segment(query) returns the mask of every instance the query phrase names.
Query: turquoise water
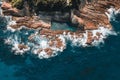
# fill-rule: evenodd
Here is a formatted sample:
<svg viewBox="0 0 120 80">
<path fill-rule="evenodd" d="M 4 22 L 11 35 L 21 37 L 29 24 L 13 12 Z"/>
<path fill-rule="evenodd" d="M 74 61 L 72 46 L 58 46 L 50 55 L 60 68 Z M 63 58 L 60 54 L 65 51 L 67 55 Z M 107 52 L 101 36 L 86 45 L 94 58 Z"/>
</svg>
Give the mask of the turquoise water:
<svg viewBox="0 0 120 80">
<path fill-rule="evenodd" d="M 120 75 L 119 77 L 120 71 L 120 29 L 120 23 L 116 22 L 112 22 L 113 25 L 118 34 L 117 36 L 110 36 L 106 39 L 104 44 L 99 46 L 100 47 L 86 47 L 86 48 L 74 46 L 74 47 L 69 44 L 68 44 L 66 49 L 63 52 L 56 56 L 52 58 L 46 59 L 40 59 L 34 56 L 29 54 L 21 55 L 14 55 L 12 51 L 11 50 L 11 46 L 4 44 L 4 39 L 11 34 L 10 32 L 6 33 L 4 31 L 6 28 L 4 26 L 0 27 L 0 80 L 120 80 Z M 22 33 L 27 31 L 24 29 L 19 33 L 18 33 L 22 38 L 23 36 L 23 41 L 27 41 L 26 40 L 25 38 L 29 35 L 23 35 Z M 29 33 L 32 33 L 34 31 L 29 31 Z"/>
<path fill-rule="evenodd" d="M 73 31 L 73 32 L 77 30 L 77 27 L 71 26 L 70 24 L 66 23 L 64 23 L 52 22 L 52 26 L 51 29 L 54 30 L 66 30 Z"/>
</svg>

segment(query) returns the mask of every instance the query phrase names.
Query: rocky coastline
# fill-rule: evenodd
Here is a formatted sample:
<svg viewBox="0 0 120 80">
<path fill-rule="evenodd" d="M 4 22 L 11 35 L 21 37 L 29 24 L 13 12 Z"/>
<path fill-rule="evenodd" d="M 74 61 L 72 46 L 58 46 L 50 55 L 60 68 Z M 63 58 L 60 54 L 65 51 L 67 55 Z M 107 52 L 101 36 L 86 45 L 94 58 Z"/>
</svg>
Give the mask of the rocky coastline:
<svg viewBox="0 0 120 80">
<path fill-rule="evenodd" d="M 44 38 L 48 39 L 47 40 L 47 42 L 42 42 L 44 43 L 39 45 L 43 46 L 43 44 L 48 46 L 46 47 L 42 47 L 36 50 L 34 53 L 39 55 L 40 56 L 47 55 L 46 58 L 55 54 L 56 52 L 57 51 L 62 52 L 66 47 L 63 37 L 68 38 L 75 41 L 75 40 L 79 41 L 74 44 L 83 42 L 81 43 L 84 43 L 80 45 L 85 46 L 87 45 L 90 46 L 96 42 L 101 40 L 101 37 L 103 40 L 105 35 L 104 32 L 106 30 L 113 30 L 112 26 L 111 25 L 109 16 L 111 13 L 109 9 L 114 7 L 114 9 L 118 11 L 120 14 L 120 1 L 118 0 L 110 1 L 112 0 L 96 0 L 98 1 L 94 3 L 87 3 L 82 9 L 78 10 L 72 10 L 66 14 L 62 15 L 65 17 L 61 17 L 59 15 L 57 20 L 57 17 L 54 17 L 54 19 L 49 15 L 47 15 L 51 17 L 50 18 L 48 17 L 44 19 L 43 20 L 40 16 L 34 15 L 28 15 L 30 16 L 26 15 L 31 13 L 27 12 L 25 12 L 23 15 L 23 11 L 18 9 L 17 8 L 12 6 L 11 3 L 3 1 L 1 5 L 1 7 L 3 10 L 3 14 L 1 14 L 1 16 L 5 15 L 9 15 L 12 16 L 12 20 L 15 21 L 15 24 L 12 24 L 8 26 L 16 30 L 24 26 L 30 29 L 39 29 L 39 32 L 30 36 L 29 36 L 28 40 L 32 42 L 32 41 L 35 42 L 35 36 L 40 35 Z M 63 22 L 68 21 L 72 23 L 72 24 L 78 29 L 74 32 L 67 30 L 51 30 L 51 21 L 54 21 L 55 18 L 59 23 L 59 18 L 60 18 L 60 22 L 62 22 L 61 20 L 65 20 Z M 29 47 L 28 46 L 23 44 L 19 44 L 18 47 L 21 51 Z M 26 6 L 25 10 L 26 8 L 26 10 L 29 8 Z M 58 50 L 55 50 L 56 49 Z"/>
</svg>

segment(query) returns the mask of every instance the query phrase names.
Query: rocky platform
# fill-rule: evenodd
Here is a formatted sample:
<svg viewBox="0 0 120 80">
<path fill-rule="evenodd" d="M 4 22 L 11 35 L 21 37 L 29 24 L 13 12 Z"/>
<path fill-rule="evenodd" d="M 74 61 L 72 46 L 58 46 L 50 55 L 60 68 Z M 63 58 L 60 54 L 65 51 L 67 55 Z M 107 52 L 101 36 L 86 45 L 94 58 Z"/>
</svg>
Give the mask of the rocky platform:
<svg viewBox="0 0 120 80">
<path fill-rule="evenodd" d="M 41 35 L 43 37 L 47 39 L 47 43 L 44 43 L 48 46 L 46 47 L 42 47 L 36 50 L 35 53 L 36 54 L 40 55 L 47 54 L 49 56 L 51 56 L 56 50 L 54 49 L 57 49 L 57 51 L 61 51 L 65 49 L 66 45 L 65 44 L 65 39 L 64 41 L 63 37 L 68 39 L 73 40 L 73 44 L 75 42 L 81 44 L 82 46 L 91 45 L 95 43 L 96 41 L 100 41 L 102 37 L 104 39 L 105 33 L 104 31 L 108 30 L 112 30 L 112 27 L 109 21 L 108 15 L 105 14 L 106 11 L 109 14 L 108 10 L 111 6 L 115 8 L 116 10 L 120 9 L 120 1 L 118 0 L 99 0 L 98 1 L 97 3 L 91 3 L 86 4 L 84 8 L 78 12 L 80 13 L 79 15 L 73 14 L 72 16 L 72 20 L 80 26 L 75 26 L 78 28 L 76 32 L 69 31 L 65 30 L 54 30 L 54 31 L 49 28 L 51 28 L 51 24 L 43 21 L 37 16 L 28 17 L 20 17 L 20 15 L 19 13 L 20 11 L 14 8 L 8 3 L 4 2 L 2 5 L 2 9 L 4 9 L 3 13 L 7 15 L 12 15 L 12 18 L 16 23 L 9 26 L 14 29 L 22 28 L 20 27 L 24 26 L 28 28 L 36 29 L 40 29 L 40 30 L 37 35 Z M 31 41 L 35 42 L 34 37 L 35 39 L 36 34 L 33 34 L 28 38 L 30 42 Z M 25 45 L 20 45 L 20 49 L 23 49 L 26 48 Z M 19 16 L 19 17 L 16 17 L 16 15 Z M 21 47 L 23 46 L 23 48 Z"/>
</svg>

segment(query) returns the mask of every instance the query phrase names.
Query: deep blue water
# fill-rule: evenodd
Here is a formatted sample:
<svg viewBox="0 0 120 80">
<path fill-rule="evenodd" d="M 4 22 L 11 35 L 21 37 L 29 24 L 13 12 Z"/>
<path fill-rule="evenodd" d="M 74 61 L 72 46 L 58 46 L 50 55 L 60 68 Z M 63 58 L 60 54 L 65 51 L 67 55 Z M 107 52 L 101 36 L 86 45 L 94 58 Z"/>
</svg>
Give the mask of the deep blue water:
<svg viewBox="0 0 120 80">
<path fill-rule="evenodd" d="M 46 59 L 41 59 L 34 57 L 36 56 L 26 54 L 26 55 L 21 56 L 19 55 L 14 55 L 13 52 L 11 52 L 10 46 L 4 44 L 4 42 L 5 34 L 3 33 L 4 27 L 5 26 L 1 26 L 0 29 L 0 80 L 120 80 L 120 34 L 118 33 L 118 35 L 116 36 L 110 36 L 105 40 L 105 44 L 100 46 L 101 47 L 88 47 L 84 48 L 80 47 L 72 47 L 72 46 L 68 44 L 67 48 L 61 53 L 58 55 L 52 58 Z M 112 23 L 114 27 L 115 31 L 117 28 L 117 32 L 118 32 L 120 31 L 119 26 L 120 28 L 120 23 Z"/>
</svg>

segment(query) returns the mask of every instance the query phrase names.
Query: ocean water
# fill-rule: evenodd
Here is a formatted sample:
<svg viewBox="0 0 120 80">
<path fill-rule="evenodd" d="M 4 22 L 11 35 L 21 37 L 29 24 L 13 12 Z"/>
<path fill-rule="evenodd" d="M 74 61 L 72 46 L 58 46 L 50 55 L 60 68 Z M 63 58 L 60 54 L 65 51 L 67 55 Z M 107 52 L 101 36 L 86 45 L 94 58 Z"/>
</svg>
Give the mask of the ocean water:
<svg viewBox="0 0 120 80">
<path fill-rule="evenodd" d="M 46 59 L 40 59 L 34 55 L 30 54 L 18 55 L 12 54 L 15 52 L 11 51 L 11 46 L 4 43 L 4 41 L 8 36 L 12 35 L 16 34 L 19 35 L 18 38 L 23 37 L 22 40 L 23 41 L 27 44 L 26 37 L 30 35 L 27 33 L 34 33 L 34 30 L 30 30 L 22 29 L 20 31 L 16 31 L 13 33 L 9 31 L 6 32 L 6 24 L 2 24 L 5 22 L 1 22 L 0 29 L 0 80 L 120 80 L 120 22 L 119 22 L 113 21 L 115 22 L 111 22 L 115 31 L 116 31 L 117 35 L 111 35 L 107 37 L 104 41 L 104 44 L 102 44 L 96 47 L 97 46 L 87 47 L 73 46 L 68 42 L 65 50 L 54 57 Z M 26 35 L 21 34 L 23 33 L 26 33 Z"/>
<path fill-rule="evenodd" d="M 60 23 L 54 22 L 50 25 L 52 25 L 51 30 L 68 30 L 73 31 L 73 32 L 77 30 L 78 29 L 74 26 L 69 25 L 71 24 L 65 23 Z"/>
</svg>

